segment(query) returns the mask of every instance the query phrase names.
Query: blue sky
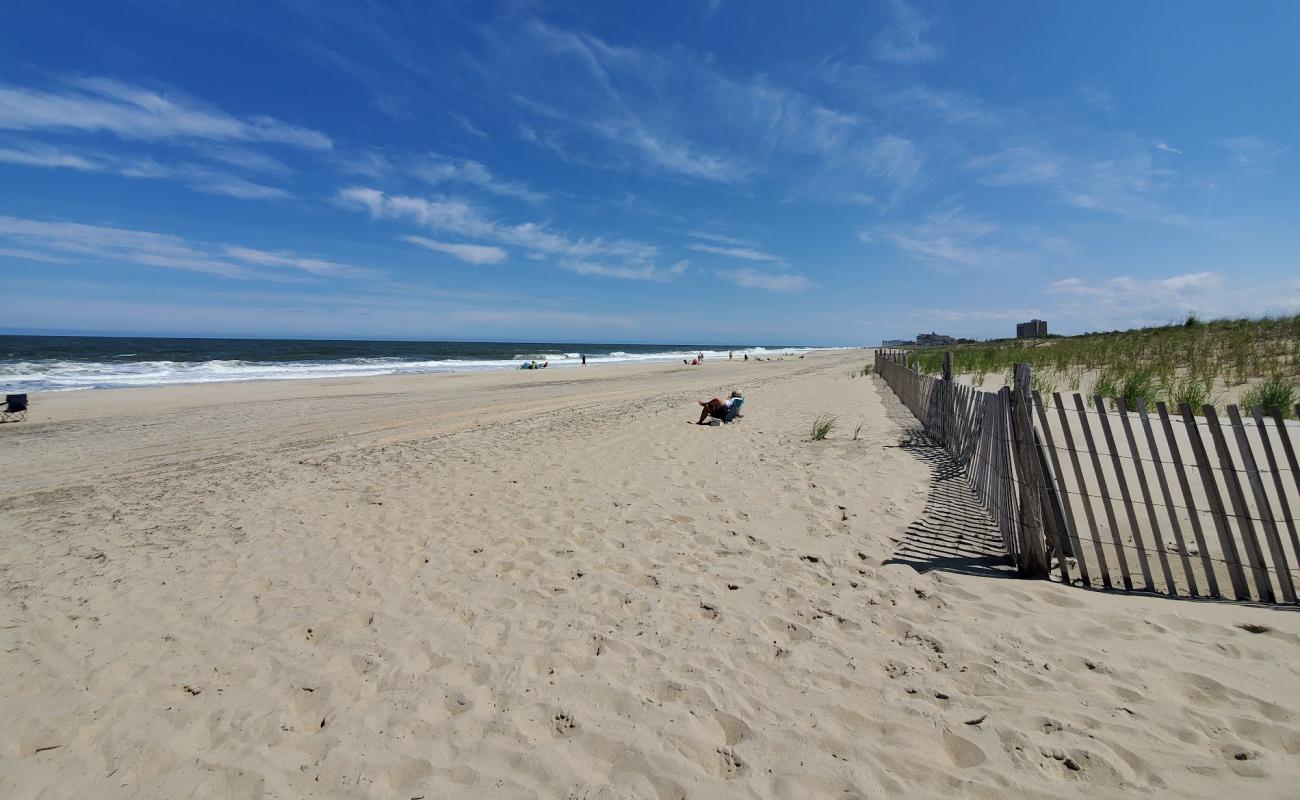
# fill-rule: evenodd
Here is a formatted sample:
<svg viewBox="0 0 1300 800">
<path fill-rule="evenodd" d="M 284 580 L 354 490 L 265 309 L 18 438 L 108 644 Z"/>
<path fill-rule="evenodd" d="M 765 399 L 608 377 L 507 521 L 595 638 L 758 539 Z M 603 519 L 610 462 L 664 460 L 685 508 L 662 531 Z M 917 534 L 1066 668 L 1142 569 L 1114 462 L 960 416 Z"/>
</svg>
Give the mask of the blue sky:
<svg viewBox="0 0 1300 800">
<path fill-rule="evenodd" d="M 1001 336 L 1034 315 L 1065 333 L 1173 321 L 1192 309 L 1206 316 L 1300 311 L 1300 52 L 1298 3 L 1006 3 L 842 2 L 478 3 L 289 3 L 10 2 L 0 8 L 0 320 L 2 328 L 192 335 L 857 344 L 934 329 L 958 335 Z"/>
</svg>

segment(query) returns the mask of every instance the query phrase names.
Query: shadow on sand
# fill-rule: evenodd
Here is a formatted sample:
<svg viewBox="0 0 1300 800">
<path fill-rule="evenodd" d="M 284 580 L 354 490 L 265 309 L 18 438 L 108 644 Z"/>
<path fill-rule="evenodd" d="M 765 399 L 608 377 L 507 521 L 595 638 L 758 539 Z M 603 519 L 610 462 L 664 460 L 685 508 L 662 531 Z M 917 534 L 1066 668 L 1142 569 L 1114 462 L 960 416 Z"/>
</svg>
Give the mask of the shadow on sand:
<svg viewBox="0 0 1300 800">
<path fill-rule="evenodd" d="M 927 436 L 910 412 L 880 380 L 880 395 L 888 416 L 906 429 L 898 448 L 909 451 L 930 469 L 930 483 L 923 515 L 908 526 L 904 540 L 884 564 L 906 564 L 921 573 L 936 570 L 991 577 L 1014 578 L 1016 573 L 997 528 L 968 486 L 962 468 L 938 443 Z"/>
</svg>

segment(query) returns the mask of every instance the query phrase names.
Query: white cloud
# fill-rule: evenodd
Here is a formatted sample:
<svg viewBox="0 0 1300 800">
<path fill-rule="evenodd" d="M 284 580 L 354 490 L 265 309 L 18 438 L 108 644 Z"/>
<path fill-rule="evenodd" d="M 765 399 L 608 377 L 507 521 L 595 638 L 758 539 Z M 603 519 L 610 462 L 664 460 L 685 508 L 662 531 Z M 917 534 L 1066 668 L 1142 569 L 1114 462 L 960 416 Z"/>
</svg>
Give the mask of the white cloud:
<svg viewBox="0 0 1300 800">
<path fill-rule="evenodd" d="M 772 254 L 748 246 L 721 246 L 694 243 L 686 245 L 688 249 L 728 257 L 746 260 L 765 262 L 781 262 L 781 258 Z"/>
<path fill-rule="evenodd" d="M 0 129 L 99 132 L 110 133 L 126 139 L 149 140 L 189 139 L 276 143 L 312 150 L 329 150 L 332 144 L 328 136 L 317 131 L 292 125 L 267 116 L 238 117 L 178 96 L 169 96 L 150 90 L 103 78 L 71 80 L 62 90 L 44 92 L 0 83 Z"/>
<path fill-rule="evenodd" d="M 681 260 L 665 270 L 649 263 L 639 264 L 609 265 L 574 259 L 564 259 L 559 262 L 561 267 L 581 275 L 607 277 L 629 280 L 656 281 L 663 282 L 671 280 L 683 274 L 688 266 L 688 261 Z"/>
<path fill-rule="evenodd" d="M 364 208 L 373 218 L 409 221 L 431 229 L 481 239 L 488 239 L 542 253 L 581 261 L 594 258 L 623 258 L 639 263 L 652 262 L 658 255 L 658 248 L 652 245 L 623 239 L 587 238 L 573 238 L 551 230 L 543 225 L 531 222 L 514 224 L 492 221 L 468 203 L 450 198 L 428 199 L 410 196 L 392 195 L 368 187 L 350 187 L 339 191 L 336 198 L 346 206 Z"/>
<path fill-rule="evenodd" d="M 814 284 L 805 276 L 793 273 L 776 273 L 766 272 L 750 268 L 744 268 L 736 270 L 720 271 L 716 275 L 746 288 L 754 288 L 782 292 L 800 292 L 809 288 Z"/>
<path fill-rule="evenodd" d="M 31 145 L 24 147 L 8 147 L 0 148 L 0 162 L 15 164 L 24 166 L 48 168 L 68 168 L 86 171 L 99 171 L 105 168 L 100 164 L 80 155 L 63 152 L 51 147 L 36 145 Z"/>
<path fill-rule="evenodd" d="M 339 190 L 336 196 L 345 206 L 365 208 L 373 219 L 381 218 L 406 220 L 432 229 L 446 231 L 466 236 L 481 237 L 493 233 L 496 227 L 476 209 L 463 201 L 448 198 L 428 199 L 409 196 L 391 196 L 373 188 L 361 187 L 349 187 Z"/>
<path fill-rule="evenodd" d="M 463 243 L 447 243 L 420 236 L 409 235 L 401 237 L 406 241 L 427 249 L 448 254 L 460 260 L 479 265 L 486 264 L 496 264 L 506 260 L 508 253 L 500 247 Z"/>
<path fill-rule="evenodd" d="M 690 143 L 662 134 L 654 134 L 640 121 L 630 118 L 593 122 L 589 128 L 610 141 L 632 149 L 638 153 L 645 163 L 685 176 L 726 183 L 737 182 L 745 177 L 751 170 L 739 161 L 722 155 L 705 152 Z"/>
<path fill-rule="evenodd" d="M 266 251 L 231 245 L 221 246 L 221 252 L 228 256 L 241 262 L 263 266 L 285 267 L 300 270 L 316 276 L 358 279 L 373 277 L 376 273 L 372 270 L 310 257 L 305 257 L 285 251 Z"/>
<path fill-rule="evenodd" d="M 1158 139 L 1154 144 L 1155 149 L 1177 155 L 1183 155 L 1183 151 L 1173 147 L 1164 141 Z"/>
<path fill-rule="evenodd" d="M 1094 85 L 1086 85 L 1079 88 L 1079 93 L 1087 103 L 1108 114 L 1114 114 L 1118 108 L 1115 98 L 1111 91 L 1104 86 Z"/>
<path fill-rule="evenodd" d="M 1033 318 L 1039 318 L 1044 314 L 1041 310 L 1033 308 L 997 309 L 971 310 L 967 309 L 948 309 L 933 308 L 917 310 L 910 312 L 909 316 L 917 319 L 950 322 L 977 321 L 995 321 L 1014 320 L 1023 321 Z"/>
<path fill-rule="evenodd" d="M 915 144 L 909 140 L 895 135 L 885 135 L 876 139 L 866 151 L 864 161 L 868 173 L 885 177 L 901 189 L 906 188 L 913 183 L 920 169 L 922 161 Z"/>
<path fill-rule="evenodd" d="M 70 152 L 38 144 L 25 143 L 12 147 L 0 148 L 0 162 L 10 163 L 37 168 L 64 168 L 87 172 L 109 173 L 132 178 L 177 180 L 196 191 L 247 199 L 287 198 L 290 194 L 283 189 L 255 182 L 219 169 L 184 161 L 169 165 L 150 158 L 125 157 L 107 153 L 88 151 Z"/>
<path fill-rule="evenodd" d="M 979 181 L 985 185 L 994 186 L 1052 184 L 1060 180 L 1065 162 L 1063 157 L 1043 151 L 1035 147 L 1019 146 L 1009 148 L 993 154 L 976 157 L 965 162 L 967 168 L 980 173 Z"/>
<path fill-rule="evenodd" d="M 981 218 L 969 216 L 959 209 L 953 209 L 932 214 L 924 221 L 917 224 L 875 228 L 859 232 L 859 240 L 869 243 L 881 238 L 914 257 L 930 261 L 967 266 L 974 266 L 996 261 L 1000 255 L 999 251 L 979 244 L 984 238 L 998 230 L 998 226 Z"/>
<path fill-rule="evenodd" d="M 67 222 L 55 222 L 0 216 L 0 241 L 13 243 L 30 258 L 63 262 L 107 262 L 131 265 L 143 265 L 205 273 L 228 278 L 278 280 L 302 280 L 301 272 L 314 277 L 363 278 L 376 276 L 376 271 L 281 251 L 270 252 L 237 246 L 192 241 L 179 236 L 110 226 Z M 290 275 L 278 270 L 284 268 L 291 270 Z"/>
<path fill-rule="evenodd" d="M 490 136 L 484 131 L 479 128 L 466 116 L 455 112 L 448 112 L 452 118 L 456 120 L 461 125 L 464 130 L 472 135 L 481 139 L 486 139 Z"/>
<path fill-rule="evenodd" d="M 1160 201 L 1175 175 L 1171 170 L 1158 166 L 1145 148 L 1111 158 L 1066 157 L 1037 146 L 1017 146 L 967 160 L 964 167 L 978 173 L 978 182 L 990 186 L 1037 185 L 1050 189 L 1060 201 L 1075 208 L 1106 213 L 1128 219 L 1184 227 L 1205 226 L 1205 221 L 1167 209 Z"/>
<path fill-rule="evenodd" d="M 1191 311 L 1203 318 L 1246 316 L 1300 311 L 1300 280 L 1293 278 L 1271 283 L 1251 282 L 1238 279 L 1229 280 L 1219 271 L 1200 271 L 1152 279 L 1123 276 L 1101 280 L 1091 280 L 1075 277 L 1058 280 L 1045 288 L 1048 293 L 1062 298 L 1058 313 L 1066 318 L 1076 320 L 1080 328 L 1117 327 L 1175 322 Z"/>
<path fill-rule="evenodd" d="M 414 176 L 432 185 L 447 183 L 460 183 L 472 185 L 495 195 L 515 198 L 532 203 L 540 203 L 546 199 L 546 195 L 532 190 L 525 184 L 498 178 L 484 164 L 473 160 L 448 158 L 434 154 L 430 154 L 413 165 L 410 171 Z"/>
<path fill-rule="evenodd" d="M 873 52 L 878 60 L 899 64 L 917 64 L 934 60 L 942 54 L 941 48 L 925 40 L 931 24 L 903 0 L 891 0 L 892 21 L 873 41 Z"/>
<path fill-rule="evenodd" d="M 1247 172 L 1253 174 L 1267 174 L 1273 172 L 1273 163 L 1281 156 L 1289 150 L 1288 146 L 1274 144 L 1255 135 L 1244 135 L 1221 140 L 1219 144 L 1229 151 L 1231 162 L 1237 165 Z"/>
</svg>

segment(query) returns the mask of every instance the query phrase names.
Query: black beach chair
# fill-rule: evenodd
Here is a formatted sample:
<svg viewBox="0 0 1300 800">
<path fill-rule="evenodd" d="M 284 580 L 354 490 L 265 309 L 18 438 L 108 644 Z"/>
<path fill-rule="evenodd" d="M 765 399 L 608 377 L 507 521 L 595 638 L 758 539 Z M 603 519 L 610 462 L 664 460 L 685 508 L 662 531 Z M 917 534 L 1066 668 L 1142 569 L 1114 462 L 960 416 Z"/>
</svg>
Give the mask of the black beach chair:
<svg viewBox="0 0 1300 800">
<path fill-rule="evenodd" d="M 27 400 L 27 394 L 9 394 L 5 396 L 5 402 L 3 408 L 0 408 L 0 423 L 15 421 L 25 421 L 28 407 Z"/>
</svg>

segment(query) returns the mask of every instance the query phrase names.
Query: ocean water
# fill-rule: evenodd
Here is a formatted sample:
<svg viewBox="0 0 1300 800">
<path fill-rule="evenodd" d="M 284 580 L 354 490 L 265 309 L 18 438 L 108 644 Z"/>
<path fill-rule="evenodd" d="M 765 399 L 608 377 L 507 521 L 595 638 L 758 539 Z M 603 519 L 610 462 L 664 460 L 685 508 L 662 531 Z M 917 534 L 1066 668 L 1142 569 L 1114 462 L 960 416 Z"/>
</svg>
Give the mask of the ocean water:
<svg viewBox="0 0 1300 800">
<path fill-rule="evenodd" d="M 527 360 L 548 361 L 551 368 L 579 366 L 581 353 L 587 355 L 589 365 L 642 362 L 667 362 L 705 353 L 705 359 L 725 359 L 730 350 L 739 358 L 745 353 L 755 356 L 799 355 L 813 349 L 795 346 L 596 344 L 569 343 L 358 341 L 37 336 L 0 335 L 0 393 L 134 387 L 229 381 L 271 380 L 514 369 Z"/>
</svg>

